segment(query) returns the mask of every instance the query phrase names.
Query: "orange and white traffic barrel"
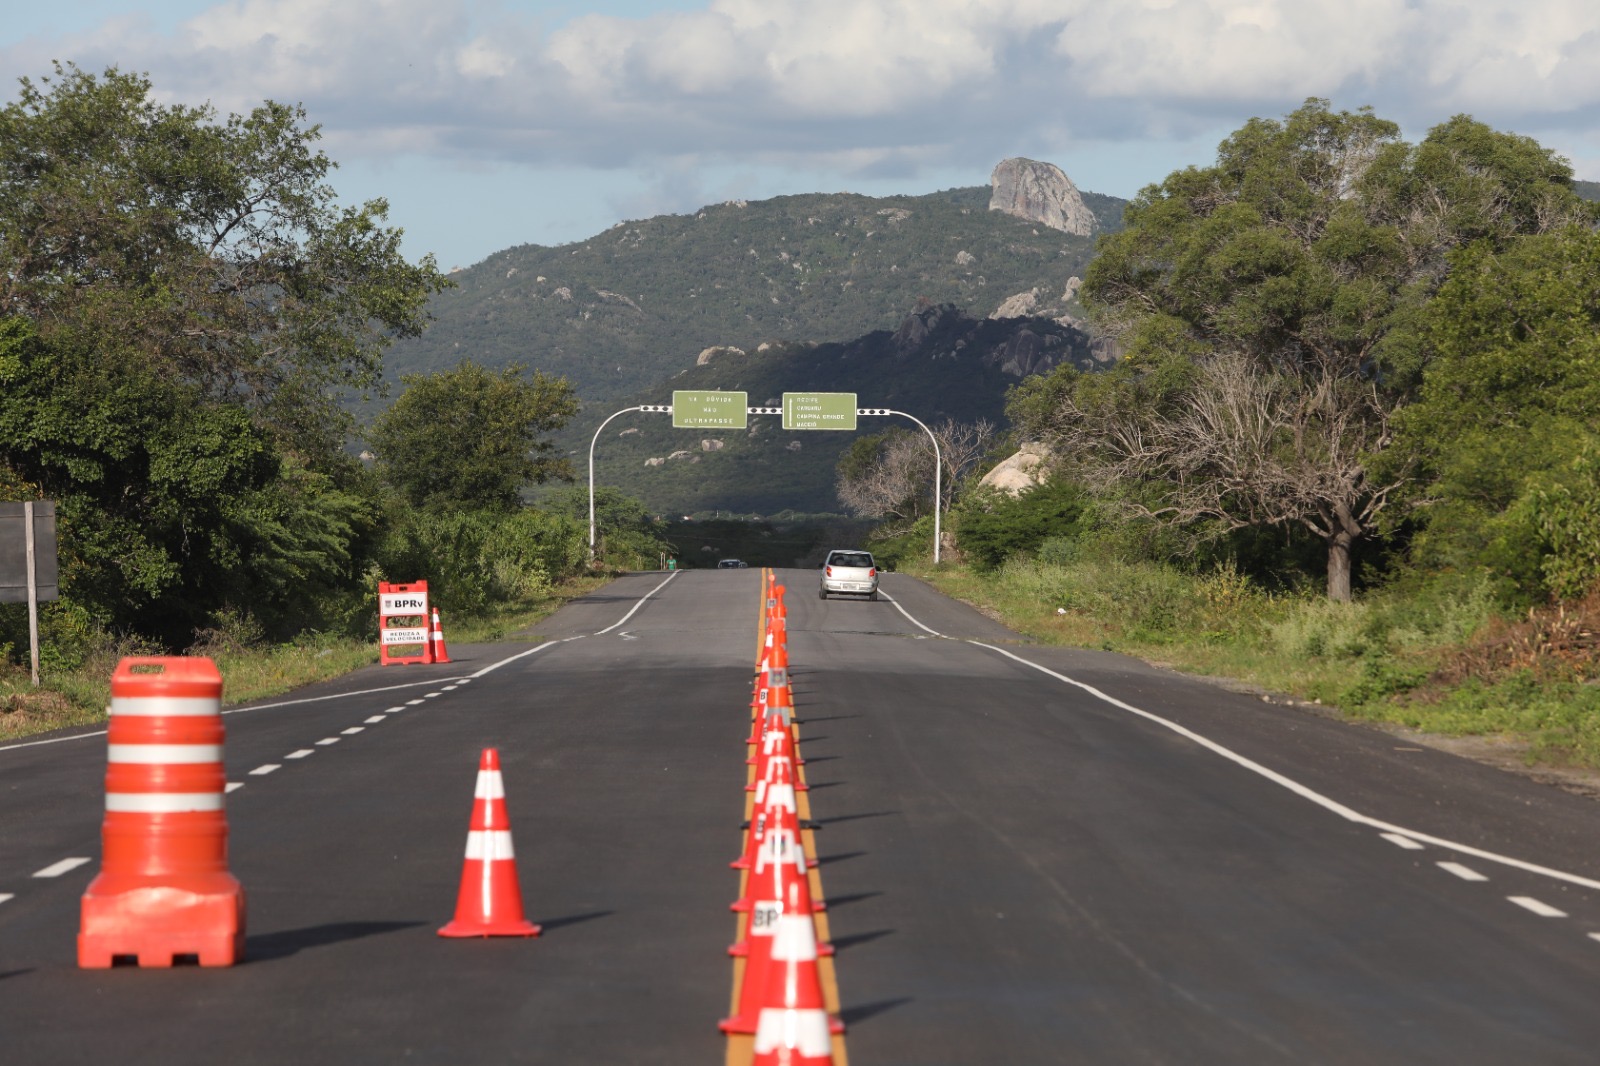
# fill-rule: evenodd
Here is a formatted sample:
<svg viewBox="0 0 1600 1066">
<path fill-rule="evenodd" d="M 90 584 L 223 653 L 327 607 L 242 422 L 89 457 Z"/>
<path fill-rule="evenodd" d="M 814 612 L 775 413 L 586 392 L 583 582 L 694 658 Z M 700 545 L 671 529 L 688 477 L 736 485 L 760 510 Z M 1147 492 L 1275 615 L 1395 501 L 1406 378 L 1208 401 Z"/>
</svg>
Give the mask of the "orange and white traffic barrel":
<svg viewBox="0 0 1600 1066">
<path fill-rule="evenodd" d="M 245 932 L 244 890 L 228 870 L 221 705 L 222 679 L 214 661 L 199 657 L 134 657 L 121 660 L 113 675 L 109 724 L 102 868 L 82 899 L 78 952 L 80 968 L 106 968 L 118 957 L 134 957 L 143 967 L 169 967 L 177 956 L 195 956 L 202 966 L 229 966 L 242 958 Z"/>
</svg>

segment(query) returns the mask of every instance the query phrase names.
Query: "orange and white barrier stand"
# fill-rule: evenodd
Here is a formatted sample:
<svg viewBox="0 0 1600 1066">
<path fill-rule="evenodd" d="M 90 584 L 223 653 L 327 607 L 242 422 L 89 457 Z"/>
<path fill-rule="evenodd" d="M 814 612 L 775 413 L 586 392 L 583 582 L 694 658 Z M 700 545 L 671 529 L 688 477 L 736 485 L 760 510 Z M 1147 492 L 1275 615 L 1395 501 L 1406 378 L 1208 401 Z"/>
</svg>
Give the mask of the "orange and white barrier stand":
<svg viewBox="0 0 1600 1066">
<path fill-rule="evenodd" d="M 427 581 L 408 583 L 379 582 L 380 660 L 381 665 L 427 663 L 434 663 L 433 644 L 428 625 L 429 602 Z M 390 650 L 418 646 L 421 651 L 411 654 L 400 654 Z"/>
<path fill-rule="evenodd" d="M 209 658 L 136 657 L 123 659 L 112 674 L 102 868 L 82 898 L 77 960 L 82 968 L 109 968 L 117 957 L 133 956 L 141 967 L 171 967 L 176 956 L 196 956 L 201 967 L 231 966 L 243 957 L 245 930 L 244 890 L 228 870 L 221 706 L 222 678 Z"/>
<path fill-rule="evenodd" d="M 767 968 L 755 1033 L 753 1066 L 832 1066 L 832 1034 L 844 1032 L 844 1023 L 826 1012 L 818 967 L 818 954 L 813 920 L 786 910 L 777 919 L 771 951 L 771 965 Z"/>
<path fill-rule="evenodd" d="M 437 932 L 439 936 L 456 938 L 502 936 L 538 937 L 541 928 L 525 919 L 511 833 L 505 806 L 503 780 L 496 748 L 483 749 L 475 790 L 475 797 L 456 912 L 453 920 Z"/>
<path fill-rule="evenodd" d="M 432 607 L 432 628 L 430 642 L 434 663 L 448 663 L 452 661 L 449 656 L 441 626 L 440 617 L 437 607 Z"/>
</svg>

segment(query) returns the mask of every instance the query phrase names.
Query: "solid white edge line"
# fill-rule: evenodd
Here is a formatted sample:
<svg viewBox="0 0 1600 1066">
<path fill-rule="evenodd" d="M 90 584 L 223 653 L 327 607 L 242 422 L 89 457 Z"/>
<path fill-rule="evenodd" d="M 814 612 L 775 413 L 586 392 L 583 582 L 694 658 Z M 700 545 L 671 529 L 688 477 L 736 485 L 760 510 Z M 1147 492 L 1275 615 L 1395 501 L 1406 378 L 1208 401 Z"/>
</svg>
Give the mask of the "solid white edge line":
<svg viewBox="0 0 1600 1066">
<path fill-rule="evenodd" d="M 429 680 L 335 694 L 222 710 L 222 714 L 229 715 L 366 695 L 437 684 L 442 680 L 457 685 L 466 684 L 514 661 L 580 637 L 569 638 L 547 642 L 494 663 L 468 676 Z M 0 746 L 0 753 L 15 750 L 105 736 L 107 729 L 38 741 L 31 741 Z M 674 571 L 668 578 L 649 592 L 616 624 L 595 634 L 602 635 L 623 624 L 653 595 L 683 571 Z"/>
<path fill-rule="evenodd" d="M 92 861 L 89 857 L 71 857 L 59 861 L 36 872 L 31 876 L 35 878 L 53 878 L 61 876 Z"/>
<path fill-rule="evenodd" d="M 604 635 L 618 628 L 624 624 L 657 592 L 683 572 L 677 569 L 658 585 L 643 596 L 622 619 L 610 626 L 595 633 L 595 636 Z"/>
<path fill-rule="evenodd" d="M 1582 887 L 1600 890 L 1600 881 L 1507 856 L 1390 823 L 1361 813 L 1254 761 L 1179 724 L 1119 700 L 1089 685 L 1026 659 L 1002 648 L 968 638 L 966 643 L 992 651 L 1077 688 L 1106 703 L 1159 725 L 1349 821 L 1447 850 Z M 917 626 L 936 636 L 944 637 L 917 620 L 896 602 L 897 609 Z"/>
<path fill-rule="evenodd" d="M 967 640 L 970 644 L 988 649 L 1080 689 L 1105 702 L 1170 730 L 1351 822 L 1408 837 L 1416 841 L 1568 883 L 1600 890 L 1600 881 L 1517 859 L 1393 824 L 1358 812 L 1174 722 L 1121 701 L 1093 687 L 1020 657 L 1004 649 L 975 640 Z"/>
<path fill-rule="evenodd" d="M 1567 913 L 1532 897 L 1524 896 L 1508 896 L 1507 900 L 1512 903 L 1542 917 L 1563 918 L 1568 917 Z"/>
<path fill-rule="evenodd" d="M 1463 880 L 1471 882 L 1487 882 L 1489 878 L 1475 870 L 1458 863 L 1446 861 L 1440 861 L 1435 864 L 1445 871 Z"/>
<path fill-rule="evenodd" d="M 880 588 L 880 595 L 891 603 L 901 614 L 915 625 L 934 636 L 944 638 L 944 634 L 932 629 L 910 614 L 892 597 Z"/>
</svg>

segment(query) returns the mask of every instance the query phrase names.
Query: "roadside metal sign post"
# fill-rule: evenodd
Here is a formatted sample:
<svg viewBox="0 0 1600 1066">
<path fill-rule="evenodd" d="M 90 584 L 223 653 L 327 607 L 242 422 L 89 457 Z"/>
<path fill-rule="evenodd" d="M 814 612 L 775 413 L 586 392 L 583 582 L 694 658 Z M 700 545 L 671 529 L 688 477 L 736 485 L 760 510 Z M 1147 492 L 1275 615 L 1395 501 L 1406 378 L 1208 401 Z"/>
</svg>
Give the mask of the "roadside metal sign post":
<svg viewBox="0 0 1600 1066">
<path fill-rule="evenodd" d="M 0 602 L 26 602 L 28 606 L 31 675 L 32 685 L 41 684 L 38 603 L 59 598 L 55 504 L 52 500 L 14 503 L 0 503 Z"/>
<path fill-rule="evenodd" d="M 784 430 L 857 430 L 858 416 L 900 416 L 915 422 L 929 437 L 935 456 L 933 563 L 940 563 L 941 553 L 942 457 L 937 438 L 925 423 L 911 414 L 886 408 L 858 408 L 856 393 L 784 393 L 781 407 L 749 407 L 746 392 L 711 390 L 674 390 L 670 405 L 639 405 L 615 411 L 598 426 L 591 440 L 588 461 L 589 485 L 589 556 L 592 564 L 596 556 L 595 449 L 602 430 L 616 417 L 633 411 L 671 414 L 674 428 L 705 429 L 747 429 L 749 415 L 780 415 Z"/>
</svg>

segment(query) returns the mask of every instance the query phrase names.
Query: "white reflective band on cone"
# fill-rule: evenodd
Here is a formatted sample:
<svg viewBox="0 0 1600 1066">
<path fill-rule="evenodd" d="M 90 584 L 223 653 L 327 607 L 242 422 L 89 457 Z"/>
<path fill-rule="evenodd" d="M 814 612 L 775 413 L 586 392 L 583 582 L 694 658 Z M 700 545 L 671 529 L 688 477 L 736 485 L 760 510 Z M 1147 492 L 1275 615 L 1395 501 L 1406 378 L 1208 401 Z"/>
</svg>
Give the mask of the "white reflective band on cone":
<svg viewBox="0 0 1600 1066">
<path fill-rule="evenodd" d="M 754 1042 L 755 1053 L 763 1054 L 782 1048 L 798 1049 L 805 1058 L 823 1058 L 831 1055 L 831 1041 L 826 1014 L 820 1010 L 804 1010 L 777 1008 L 763 1008 L 759 1015 Z"/>
<path fill-rule="evenodd" d="M 764 807 L 769 810 L 775 807 L 793 812 L 797 812 L 795 792 L 792 785 L 776 783 L 768 784 L 761 782 L 765 787 Z"/>
<path fill-rule="evenodd" d="M 514 860 L 512 836 L 508 830 L 493 830 L 489 831 L 469 831 L 465 857 L 470 860 L 489 861 Z"/>
<path fill-rule="evenodd" d="M 221 763 L 223 759 L 222 745 L 208 744 L 108 744 L 108 763 L 160 765 L 167 764 L 190 764 Z"/>
<path fill-rule="evenodd" d="M 485 770 L 478 773 L 475 788 L 475 798 L 487 800 L 504 799 L 505 795 L 502 774 L 497 770 Z"/>
<path fill-rule="evenodd" d="M 160 814 L 221 811 L 224 807 L 223 794 L 218 792 L 168 793 L 115 793 L 107 792 L 105 810 L 109 813 Z"/>
<path fill-rule="evenodd" d="M 113 716 L 120 715 L 149 717 L 168 716 L 203 716 L 220 714 L 220 700 L 200 697 L 113 697 L 108 713 Z"/>
<path fill-rule="evenodd" d="M 772 958 L 779 961 L 794 962 L 816 961 L 817 955 L 814 921 L 809 915 L 784 914 L 779 916 L 772 946 Z"/>
</svg>

